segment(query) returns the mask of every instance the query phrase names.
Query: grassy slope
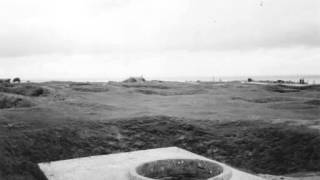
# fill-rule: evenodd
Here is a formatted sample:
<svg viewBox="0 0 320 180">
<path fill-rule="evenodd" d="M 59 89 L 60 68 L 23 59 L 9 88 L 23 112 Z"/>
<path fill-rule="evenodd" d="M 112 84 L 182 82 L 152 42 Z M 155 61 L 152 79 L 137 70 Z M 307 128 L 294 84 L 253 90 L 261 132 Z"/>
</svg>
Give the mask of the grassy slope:
<svg viewBox="0 0 320 180">
<path fill-rule="evenodd" d="M 237 167 L 259 173 L 283 174 L 304 171 L 320 171 L 320 142 L 318 130 L 310 130 L 304 126 L 316 127 L 320 125 L 319 106 L 315 103 L 305 103 L 310 101 L 315 102 L 320 98 L 319 91 L 305 91 L 286 93 L 280 93 L 267 90 L 260 86 L 250 86 L 237 83 L 225 84 L 214 84 L 204 83 L 199 85 L 178 83 L 149 83 L 141 85 L 133 84 L 94 84 L 92 92 L 89 84 L 52 83 L 40 84 L 51 92 L 48 96 L 30 98 L 37 106 L 28 108 L 14 109 L 4 109 L 0 111 L 0 163 L 0 178 L 11 179 L 43 179 L 35 163 L 40 162 L 111 153 L 169 146 L 178 146 L 208 157 L 222 161 Z M 147 94 L 139 90 L 148 90 Z"/>
</svg>

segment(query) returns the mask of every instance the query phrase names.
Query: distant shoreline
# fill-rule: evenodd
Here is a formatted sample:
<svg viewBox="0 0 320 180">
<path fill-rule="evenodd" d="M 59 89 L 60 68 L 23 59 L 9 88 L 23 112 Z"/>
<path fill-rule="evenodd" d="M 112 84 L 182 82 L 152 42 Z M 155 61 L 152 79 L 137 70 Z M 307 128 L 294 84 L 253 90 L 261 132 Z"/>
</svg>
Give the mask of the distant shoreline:
<svg viewBox="0 0 320 180">
<path fill-rule="evenodd" d="M 281 80 L 288 81 L 298 82 L 300 78 L 304 78 L 306 82 L 310 84 L 315 84 L 313 83 L 319 84 L 320 82 L 320 75 L 283 75 L 271 76 L 265 75 L 267 76 L 258 75 L 260 76 L 210 76 L 212 77 L 206 76 L 200 76 L 198 77 L 194 76 L 186 77 L 150 77 L 146 76 L 144 77 L 148 80 L 152 80 L 173 81 L 183 82 L 188 81 L 213 81 L 217 82 L 222 81 L 226 82 L 233 81 L 243 81 L 249 79 L 247 78 L 252 78 L 253 80 L 260 81 L 266 80 L 273 81 Z M 99 82 L 118 81 L 122 81 L 126 79 L 128 77 L 124 77 L 122 78 L 67 78 L 53 78 L 35 79 L 29 78 L 31 79 L 24 79 L 25 81 L 38 82 L 59 81 L 64 81 L 85 82 Z"/>
</svg>

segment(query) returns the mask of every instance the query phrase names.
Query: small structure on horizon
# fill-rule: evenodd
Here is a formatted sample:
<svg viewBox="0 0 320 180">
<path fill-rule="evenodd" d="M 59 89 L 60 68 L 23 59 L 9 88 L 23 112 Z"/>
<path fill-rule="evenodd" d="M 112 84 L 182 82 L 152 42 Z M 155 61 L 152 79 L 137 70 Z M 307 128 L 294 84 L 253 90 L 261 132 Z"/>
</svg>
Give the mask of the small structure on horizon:
<svg viewBox="0 0 320 180">
<path fill-rule="evenodd" d="M 286 82 L 283 80 L 277 80 L 276 82 L 280 84 L 282 84 Z"/>
<path fill-rule="evenodd" d="M 15 77 L 13 80 L 13 83 L 21 83 L 21 81 L 19 77 Z"/>
<path fill-rule="evenodd" d="M 299 81 L 299 84 L 307 84 L 304 79 L 305 78 L 301 78 Z"/>
<path fill-rule="evenodd" d="M 125 83 L 143 83 L 147 81 L 141 76 L 142 77 L 131 77 L 123 81 Z"/>
</svg>

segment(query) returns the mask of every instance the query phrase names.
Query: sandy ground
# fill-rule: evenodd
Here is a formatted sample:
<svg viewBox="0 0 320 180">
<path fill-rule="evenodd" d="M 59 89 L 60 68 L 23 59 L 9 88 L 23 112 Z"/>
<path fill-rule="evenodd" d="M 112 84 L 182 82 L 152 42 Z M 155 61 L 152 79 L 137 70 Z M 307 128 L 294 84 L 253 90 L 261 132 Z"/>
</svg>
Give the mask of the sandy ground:
<svg viewBox="0 0 320 180">
<path fill-rule="evenodd" d="M 210 158 L 216 159 L 251 172 L 266 174 L 287 174 L 320 170 L 320 155 L 316 148 L 320 149 L 320 90 L 317 88 L 289 91 L 280 87 L 268 87 L 261 85 L 250 85 L 237 82 L 229 83 L 194 83 L 155 82 L 125 84 L 113 82 L 109 83 L 88 83 L 54 82 L 43 83 L 33 85 L 44 88 L 49 93 L 39 96 L 31 96 L 27 94 L 12 94 L 12 92 L 1 92 L 6 96 L 16 96 L 31 103 L 32 107 L 16 107 L 0 109 L 0 161 L 0 176 L 4 179 L 38 179 L 42 178 L 34 164 L 39 162 L 86 156 L 151 148 L 164 147 L 175 145 Z M 268 149 L 261 153 L 261 148 Z"/>
</svg>

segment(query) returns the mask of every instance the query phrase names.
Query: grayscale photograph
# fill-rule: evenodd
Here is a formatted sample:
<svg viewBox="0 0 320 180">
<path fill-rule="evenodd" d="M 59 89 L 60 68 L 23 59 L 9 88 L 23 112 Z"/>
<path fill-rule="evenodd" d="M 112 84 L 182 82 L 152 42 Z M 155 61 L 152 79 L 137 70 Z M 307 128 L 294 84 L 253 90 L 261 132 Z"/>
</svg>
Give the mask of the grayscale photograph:
<svg viewBox="0 0 320 180">
<path fill-rule="evenodd" d="M 0 180 L 320 180 L 320 0 L 0 0 Z"/>
</svg>

